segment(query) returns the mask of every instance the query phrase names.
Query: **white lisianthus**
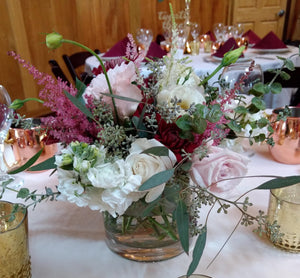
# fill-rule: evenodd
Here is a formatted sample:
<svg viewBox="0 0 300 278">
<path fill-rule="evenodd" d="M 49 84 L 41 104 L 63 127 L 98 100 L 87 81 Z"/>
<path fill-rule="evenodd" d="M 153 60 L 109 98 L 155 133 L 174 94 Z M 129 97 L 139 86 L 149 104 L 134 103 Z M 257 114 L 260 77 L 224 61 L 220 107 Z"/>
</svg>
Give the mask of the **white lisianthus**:
<svg viewBox="0 0 300 278">
<path fill-rule="evenodd" d="M 169 150 L 169 156 L 157 156 L 150 154 L 142 153 L 143 151 L 152 147 L 163 146 L 160 142 L 154 139 L 148 140 L 145 138 L 140 138 L 133 142 L 130 151 L 130 155 L 126 158 L 126 162 L 130 164 L 132 168 L 133 173 L 142 177 L 142 183 L 143 183 L 155 174 L 165 170 L 170 169 L 175 165 L 176 161 L 176 157 L 174 153 Z M 153 188 L 149 190 L 146 196 L 146 201 L 150 202 L 154 200 L 164 191 L 165 183 L 162 184 Z"/>
<path fill-rule="evenodd" d="M 157 96 L 157 103 L 162 106 L 166 105 L 168 106 L 172 106 L 172 99 L 176 98 L 177 99 L 181 101 L 177 104 L 179 104 L 182 110 L 179 114 L 183 114 L 185 110 L 189 109 L 192 103 L 193 104 L 205 104 L 204 91 L 203 87 L 194 86 L 188 85 L 173 85 L 162 90 Z"/>
</svg>

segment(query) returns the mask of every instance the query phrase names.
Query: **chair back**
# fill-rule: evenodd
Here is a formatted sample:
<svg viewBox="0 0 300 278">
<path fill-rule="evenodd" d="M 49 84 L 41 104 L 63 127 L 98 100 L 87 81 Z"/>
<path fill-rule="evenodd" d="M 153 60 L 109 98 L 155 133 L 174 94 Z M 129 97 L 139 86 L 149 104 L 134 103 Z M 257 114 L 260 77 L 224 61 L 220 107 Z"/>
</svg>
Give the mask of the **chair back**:
<svg viewBox="0 0 300 278">
<path fill-rule="evenodd" d="M 52 59 L 48 61 L 49 64 L 51 68 L 52 72 L 56 78 L 56 80 L 59 76 L 61 79 L 61 80 L 67 82 L 68 86 L 70 84 L 69 80 L 68 80 L 63 71 L 56 60 Z"/>
<path fill-rule="evenodd" d="M 76 77 L 80 80 L 86 84 L 88 84 L 89 83 L 91 79 L 84 70 L 85 60 L 92 55 L 90 52 L 86 51 L 81 51 L 83 52 L 78 52 L 71 55 L 64 54 L 62 57 L 67 67 L 74 82 L 76 81 Z M 100 51 L 96 49 L 95 51 L 96 53 L 100 53 Z"/>
<path fill-rule="evenodd" d="M 296 70 L 292 71 L 285 69 L 284 71 L 288 73 L 290 75 L 290 79 L 286 80 L 285 80 L 279 76 L 276 80 L 276 82 L 279 82 L 282 86 L 284 88 L 300 88 L 300 67 L 295 67 L 295 69 Z M 264 82 L 266 83 L 268 83 L 274 78 L 275 74 L 275 73 L 267 71 L 265 71 L 264 74 Z"/>
</svg>

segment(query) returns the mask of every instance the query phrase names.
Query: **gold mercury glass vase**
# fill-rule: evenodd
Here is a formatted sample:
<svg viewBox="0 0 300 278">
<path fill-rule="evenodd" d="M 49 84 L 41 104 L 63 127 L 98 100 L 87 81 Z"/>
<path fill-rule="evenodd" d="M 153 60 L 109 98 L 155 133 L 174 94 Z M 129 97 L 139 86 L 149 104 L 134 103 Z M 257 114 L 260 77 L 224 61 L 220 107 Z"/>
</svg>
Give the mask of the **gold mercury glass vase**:
<svg viewBox="0 0 300 278">
<path fill-rule="evenodd" d="M 290 252 L 296 253 L 300 252 L 300 188 L 300 184 L 296 184 L 285 188 L 275 189 L 271 190 L 270 195 L 269 205 L 268 212 L 268 221 L 271 225 L 275 220 L 279 226 L 279 233 L 283 235 L 278 240 L 274 240 L 270 230 L 268 236 L 275 246 Z"/>
<path fill-rule="evenodd" d="M 14 221 L 10 219 L 11 213 L 15 204 L 3 201 L 0 201 L 0 278 L 27 278 L 31 277 L 31 268 L 29 251 L 28 240 L 28 227 L 27 210 L 22 205 L 18 205 L 20 209 L 16 212 Z"/>
</svg>

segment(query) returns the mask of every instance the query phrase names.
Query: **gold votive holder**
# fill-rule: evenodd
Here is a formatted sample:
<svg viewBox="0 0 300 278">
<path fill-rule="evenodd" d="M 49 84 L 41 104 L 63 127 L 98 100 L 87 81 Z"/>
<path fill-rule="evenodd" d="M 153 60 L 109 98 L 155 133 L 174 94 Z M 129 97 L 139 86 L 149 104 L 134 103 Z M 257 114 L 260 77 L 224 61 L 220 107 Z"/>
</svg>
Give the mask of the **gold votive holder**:
<svg viewBox="0 0 300 278">
<path fill-rule="evenodd" d="M 6 142 L 6 148 L 10 148 L 6 150 L 4 155 L 6 163 L 9 169 L 17 168 L 23 165 L 33 156 L 42 149 L 44 150 L 38 159 L 33 165 L 33 166 L 42 162 L 53 156 L 57 151 L 57 143 L 48 144 L 47 142 L 48 138 L 45 129 L 42 128 L 40 124 L 40 119 L 33 119 L 31 128 L 12 127 L 9 129 L 9 133 Z"/>
<path fill-rule="evenodd" d="M 285 109 L 283 108 L 277 108 L 273 110 L 272 114 L 270 119 L 272 123 L 272 127 L 274 131 L 272 137 L 276 145 L 268 147 L 272 156 L 276 161 L 286 164 L 300 164 L 300 107 L 289 107 L 291 115 L 287 117 L 285 121 L 283 120 L 277 120 L 277 116 Z"/>
<path fill-rule="evenodd" d="M 273 224 L 276 220 L 276 224 L 279 225 L 279 230 L 276 231 L 276 233 L 283 234 L 279 238 L 275 237 L 271 230 L 268 231 L 268 236 L 271 241 L 275 246 L 290 252 L 296 253 L 300 252 L 300 183 L 295 185 L 278 189 L 274 189 L 270 191 L 270 195 L 268 213 L 268 223 Z"/>
<path fill-rule="evenodd" d="M 197 41 L 195 40 L 190 42 L 191 55 L 195 55 L 193 56 L 199 55 L 200 51 L 200 41 Z"/>
<path fill-rule="evenodd" d="M 19 278 L 27 278 L 31 277 L 31 268 L 29 251 L 28 240 L 28 226 L 27 211 L 25 207 L 20 204 L 18 206 L 18 210 L 14 214 L 14 219 L 11 219 L 11 217 L 15 204 L 8 202 L 0 201 L 0 278 L 10 278 L 14 277 Z"/>
</svg>

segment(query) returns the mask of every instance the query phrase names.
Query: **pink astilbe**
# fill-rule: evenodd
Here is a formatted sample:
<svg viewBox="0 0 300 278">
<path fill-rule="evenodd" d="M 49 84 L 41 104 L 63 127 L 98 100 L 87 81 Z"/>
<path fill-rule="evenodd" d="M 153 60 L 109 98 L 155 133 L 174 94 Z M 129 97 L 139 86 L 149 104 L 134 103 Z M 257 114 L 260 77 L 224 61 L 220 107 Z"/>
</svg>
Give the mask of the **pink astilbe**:
<svg viewBox="0 0 300 278">
<path fill-rule="evenodd" d="M 68 144 L 73 141 L 87 142 L 88 143 L 94 141 L 97 135 L 98 131 L 95 123 L 88 120 L 86 116 L 68 99 L 64 93 L 65 90 L 72 95 L 75 96 L 78 90 L 71 85 L 69 86 L 59 78 L 57 80 L 48 74 L 41 72 L 32 65 L 27 62 L 14 52 L 12 51 L 7 54 L 13 57 L 25 68 L 33 75 L 34 80 L 37 80 L 37 84 L 44 87 L 39 91 L 39 97 L 44 101 L 43 105 L 51 109 L 51 111 L 55 112 L 55 116 L 42 117 L 41 122 L 49 129 L 49 135 L 57 139 L 62 143 Z"/>
</svg>

